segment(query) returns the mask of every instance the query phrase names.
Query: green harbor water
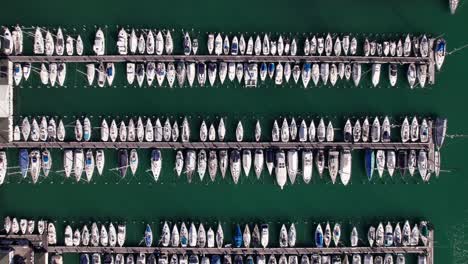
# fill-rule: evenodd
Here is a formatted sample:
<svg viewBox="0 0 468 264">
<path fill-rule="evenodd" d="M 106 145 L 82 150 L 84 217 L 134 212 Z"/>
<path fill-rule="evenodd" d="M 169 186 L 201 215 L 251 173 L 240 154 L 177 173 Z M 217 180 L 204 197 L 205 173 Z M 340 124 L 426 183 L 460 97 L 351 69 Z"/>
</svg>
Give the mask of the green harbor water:
<svg viewBox="0 0 468 264">
<path fill-rule="evenodd" d="M 53 173 L 35 185 L 23 179 L 11 169 L 6 183 L 0 189 L 0 215 L 56 220 L 60 244 L 65 223 L 80 228 L 83 223 L 117 221 L 128 222 L 128 244 L 138 244 L 142 237 L 144 223 L 151 223 L 158 234 L 163 220 L 203 222 L 214 227 L 217 221 L 222 221 L 228 239 L 234 223 L 268 222 L 272 227 L 270 241 L 277 243 L 276 237 L 281 223 L 296 222 L 298 229 L 298 245 L 312 245 L 313 231 L 318 222 L 342 222 L 346 238 L 354 225 L 359 226 L 363 238 L 365 228 L 380 221 L 429 220 L 435 228 L 435 263 L 468 263 L 468 208 L 465 192 L 468 185 L 465 150 L 468 146 L 468 139 L 461 137 L 447 138 L 441 152 L 442 171 L 439 178 L 432 177 L 429 183 L 422 183 L 419 177 L 401 176 L 396 172 L 392 179 L 386 174 L 381 180 L 376 177 L 369 183 L 364 172 L 364 155 L 362 151 L 353 151 L 352 179 L 349 186 L 333 185 L 328 178 L 319 179 L 315 170 L 312 184 L 297 183 L 280 190 L 265 170 L 260 179 L 242 177 L 238 186 L 229 179 L 221 180 L 219 175 L 213 184 L 206 175 L 204 181 L 188 184 L 184 178 L 177 179 L 173 170 L 175 151 L 163 150 L 163 171 L 160 181 L 155 183 L 148 171 L 150 150 L 139 150 L 140 168 L 136 175 L 121 179 L 115 170 L 117 154 L 116 150 L 106 150 L 106 169 L 103 176 L 94 175 L 92 183 L 77 183 L 72 179 L 64 179 L 62 168 L 62 150 L 53 150 Z M 170 117 L 180 123 L 183 116 L 189 116 L 193 127 L 198 127 L 202 118 L 213 122 L 224 116 L 228 127 L 228 138 L 233 139 L 237 120 L 243 121 L 247 139 L 252 139 L 255 120 L 261 119 L 265 135 L 269 133 L 273 119 L 281 117 L 312 118 L 323 117 L 334 121 L 335 127 L 342 127 L 347 117 L 391 116 L 393 124 L 399 124 L 405 115 L 442 116 L 448 118 L 448 135 L 468 134 L 464 107 L 468 94 L 467 49 L 447 56 L 443 69 L 436 74 L 436 85 L 410 90 L 406 81 L 406 68 L 400 67 L 397 88 L 390 88 L 385 65 L 379 86 L 371 89 L 370 74 L 367 67 L 359 88 L 341 80 L 335 87 L 323 86 L 306 89 L 292 84 L 277 87 L 270 80 L 256 88 L 247 88 L 232 83 L 210 87 L 133 87 L 126 83 L 123 64 L 117 66 L 117 74 L 112 87 L 99 88 L 87 86 L 85 76 L 78 72 L 86 70 L 83 65 L 69 64 L 65 88 L 41 86 L 38 74 L 32 74 L 30 80 L 15 88 L 15 117 L 48 115 L 63 117 L 71 134 L 74 117 L 89 116 L 96 128 L 102 117 L 112 116 L 118 120 L 136 116 Z M 288 1 L 188 1 L 67 1 L 45 0 L 3 3 L 0 24 L 12 26 L 17 23 L 26 26 L 63 27 L 67 34 L 80 34 L 85 42 L 85 48 L 89 53 L 96 24 L 106 31 L 108 52 L 116 51 L 114 45 L 118 26 L 141 28 L 172 29 L 176 51 L 180 53 L 182 31 L 189 31 L 200 38 L 201 51 L 206 53 L 205 42 L 206 32 L 219 32 L 250 35 L 255 33 L 292 34 L 302 39 L 304 32 L 350 34 L 380 39 L 393 38 L 408 33 L 445 37 L 450 51 L 467 43 L 468 12 L 462 2 L 455 17 L 450 15 L 447 0 L 386 1 L 382 0 Z M 17 150 L 9 150 L 9 167 L 17 166 Z M 32 37 L 27 37 L 25 50 L 31 52 Z M 341 138 L 341 130 L 336 130 L 337 138 Z"/>
</svg>

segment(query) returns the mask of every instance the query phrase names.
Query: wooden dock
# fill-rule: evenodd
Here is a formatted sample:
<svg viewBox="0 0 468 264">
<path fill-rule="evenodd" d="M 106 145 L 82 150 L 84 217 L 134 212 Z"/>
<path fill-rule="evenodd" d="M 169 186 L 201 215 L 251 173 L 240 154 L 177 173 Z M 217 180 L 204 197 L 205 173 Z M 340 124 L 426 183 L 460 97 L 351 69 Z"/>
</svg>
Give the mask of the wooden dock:
<svg viewBox="0 0 468 264">
<path fill-rule="evenodd" d="M 400 142 L 390 142 L 386 143 L 380 142 L 376 143 L 352 142 L 18 142 L 0 143 L 0 148 L 49 148 L 72 149 L 80 148 L 87 149 L 150 149 L 154 148 L 161 149 L 269 149 L 338 149 L 370 149 L 393 150 L 425 150 L 430 151 L 434 149 L 434 145 L 432 141 L 427 142 L 429 143 L 411 142 L 404 143 Z"/>
</svg>

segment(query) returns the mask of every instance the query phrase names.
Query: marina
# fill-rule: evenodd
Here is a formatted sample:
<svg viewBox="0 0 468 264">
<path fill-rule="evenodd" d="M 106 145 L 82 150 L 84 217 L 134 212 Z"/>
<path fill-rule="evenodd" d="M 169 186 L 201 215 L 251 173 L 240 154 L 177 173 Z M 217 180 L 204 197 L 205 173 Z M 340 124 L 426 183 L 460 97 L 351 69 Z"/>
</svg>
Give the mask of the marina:
<svg viewBox="0 0 468 264">
<path fill-rule="evenodd" d="M 461 33 L 466 20 L 464 4 L 457 0 L 401 4 L 382 1 L 358 3 L 341 0 L 330 2 L 239 1 L 235 3 L 181 1 L 105 2 L 55 3 L 48 0 L 23 11 L 15 2 L 5 3 L 0 38 L 0 217 L 14 216 L 17 224 L 0 228 L 0 264 L 403 264 L 466 263 L 467 206 L 463 201 L 466 184 L 464 157 L 468 124 L 461 108 L 466 98 L 466 36 Z M 218 245 L 218 225 L 223 227 L 225 243 Z M 269 243 L 258 245 L 258 226 L 262 238 L 269 237 Z M 376 241 L 368 241 L 374 227 Z M 414 241 L 402 243 L 402 234 Z M 185 222 L 187 242 L 182 237 Z M 270 226 L 266 237 L 264 225 Z"/>
</svg>

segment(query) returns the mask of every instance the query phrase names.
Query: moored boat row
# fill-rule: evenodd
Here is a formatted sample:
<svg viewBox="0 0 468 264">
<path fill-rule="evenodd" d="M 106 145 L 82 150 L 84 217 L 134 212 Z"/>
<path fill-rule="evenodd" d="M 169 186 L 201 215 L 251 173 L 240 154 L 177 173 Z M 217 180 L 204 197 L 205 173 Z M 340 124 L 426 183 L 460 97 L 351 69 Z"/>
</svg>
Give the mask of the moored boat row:
<svg viewBox="0 0 468 264">
<path fill-rule="evenodd" d="M 188 118 L 184 117 L 180 125 L 176 117 L 172 122 L 170 118 L 154 117 L 139 117 L 120 119 L 102 119 L 100 125 L 93 126 L 90 118 L 86 117 L 77 119 L 73 124 L 66 126 L 74 128 L 74 141 L 95 141 L 93 137 L 96 129 L 101 142 L 157 142 L 224 141 L 228 132 L 224 119 L 220 117 L 219 121 L 209 122 L 202 119 L 198 130 L 199 134 L 198 140 L 191 140 L 193 138 L 192 125 Z M 382 120 L 380 117 L 368 117 L 352 119 L 347 119 L 342 129 L 342 138 L 344 142 L 370 142 L 374 143 L 381 142 L 387 143 L 392 141 L 392 129 L 400 127 L 399 139 L 404 143 L 409 142 L 417 142 L 426 143 L 430 141 L 430 118 L 405 117 L 401 124 L 392 124 L 389 117 L 385 116 Z M 270 140 L 274 142 L 335 142 L 337 128 L 333 124 L 332 120 L 321 118 L 313 119 L 299 118 L 297 120 L 293 117 L 273 121 Z M 35 118 L 24 117 L 21 122 L 13 127 L 13 141 L 21 141 L 45 142 L 50 141 L 66 141 L 66 127 L 62 119 L 43 116 Z M 238 121 L 235 131 L 235 140 L 239 142 L 244 141 L 244 137 L 252 138 L 257 142 L 263 142 L 266 137 L 260 121 L 258 119 L 255 123 L 253 137 L 246 135 L 242 121 Z M 446 132 L 446 119 L 436 118 L 433 127 L 434 140 L 440 149 Z"/>
</svg>

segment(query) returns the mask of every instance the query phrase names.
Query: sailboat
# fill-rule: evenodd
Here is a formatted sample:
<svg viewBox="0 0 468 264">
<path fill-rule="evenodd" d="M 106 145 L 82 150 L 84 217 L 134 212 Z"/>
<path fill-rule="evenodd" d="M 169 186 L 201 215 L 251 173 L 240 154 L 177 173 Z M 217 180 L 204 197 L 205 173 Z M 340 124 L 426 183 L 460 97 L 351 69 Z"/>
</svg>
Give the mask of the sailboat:
<svg viewBox="0 0 468 264">
<path fill-rule="evenodd" d="M 104 55 L 105 49 L 105 40 L 103 31 L 102 31 L 99 27 L 97 31 L 96 31 L 94 43 L 93 47 L 93 51 L 97 54 L 95 55 Z"/>
</svg>

